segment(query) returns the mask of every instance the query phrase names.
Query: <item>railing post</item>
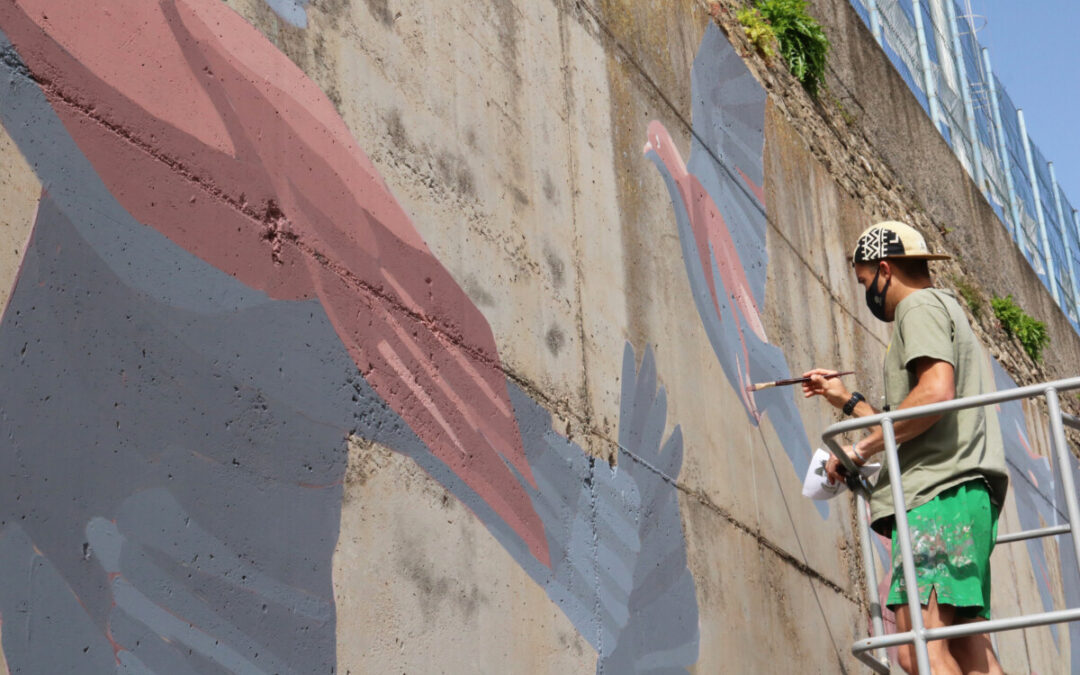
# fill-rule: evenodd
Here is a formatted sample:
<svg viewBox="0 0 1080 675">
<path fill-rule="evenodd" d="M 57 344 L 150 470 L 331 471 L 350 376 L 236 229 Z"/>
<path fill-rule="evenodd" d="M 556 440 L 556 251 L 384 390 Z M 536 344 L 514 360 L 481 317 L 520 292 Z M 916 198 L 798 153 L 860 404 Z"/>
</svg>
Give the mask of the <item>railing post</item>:
<svg viewBox="0 0 1080 675">
<path fill-rule="evenodd" d="M 1073 262 L 1073 257 L 1068 245 L 1069 239 L 1060 196 L 1060 192 L 1056 178 L 1053 162 L 1048 162 L 1048 167 L 1051 180 L 1059 232 L 1065 249 L 1063 253 L 1066 260 L 1066 266 L 1068 273 L 1070 288 L 1064 290 L 1072 297 L 1075 308 L 1077 304 L 1077 284 Z"/>
<path fill-rule="evenodd" d="M 1034 168 L 1033 155 L 1022 109 L 1017 109 L 1017 118 L 1025 155 L 1030 184 L 1035 204 L 1036 217 L 1039 228 L 1041 244 L 1049 288 L 1056 304 L 1061 305 L 1056 277 L 1055 267 L 1049 245 L 1038 181 Z"/>
<path fill-rule="evenodd" d="M 1072 473 L 1071 461 L 1072 457 L 1066 442 L 1062 420 L 1062 414 L 1057 390 L 1051 387 L 1047 389 L 1046 395 L 1051 428 L 1051 434 L 1057 461 L 1061 474 L 1062 484 L 1071 530 L 1070 535 L 1078 567 L 1077 572 L 1080 575 L 1080 539 L 1077 529 L 1080 524 L 1080 506 Z"/>
<path fill-rule="evenodd" d="M 960 40 L 955 11 L 954 0 L 944 0 L 950 32 L 953 54 L 953 61 L 956 68 L 961 97 L 964 108 L 968 135 L 971 148 L 971 154 L 973 169 L 973 177 L 981 193 L 986 193 L 984 169 L 982 163 L 980 143 L 969 85 L 966 72 L 966 63 Z"/>
<path fill-rule="evenodd" d="M 885 444 L 885 449 L 895 513 L 894 517 L 897 536 L 901 551 L 901 558 L 917 662 L 920 673 L 930 673 L 927 645 L 921 611 L 920 594 L 915 569 L 910 530 L 906 510 L 906 501 L 904 497 L 896 442 L 892 420 L 886 417 L 881 423 Z"/>
<path fill-rule="evenodd" d="M 929 57 L 922 16 L 921 0 L 912 0 L 913 10 L 921 67 L 923 74 L 924 89 L 928 100 L 930 117 L 936 129 L 940 132 L 939 121 L 941 117 L 940 108 L 936 90 L 936 78 Z"/>
<path fill-rule="evenodd" d="M 867 0 L 867 4 L 870 21 L 870 26 L 874 37 L 879 45 L 883 44 L 883 40 L 880 16 L 880 11 L 877 5 L 877 0 Z"/>
<path fill-rule="evenodd" d="M 872 544 L 872 536 L 869 528 L 867 512 L 868 506 L 866 498 L 860 493 L 856 493 L 857 525 L 867 585 L 867 594 L 870 605 L 871 624 L 874 637 L 886 634 L 882 617 L 882 601 L 878 592 L 878 582 Z M 878 654 L 878 658 L 884 663 L 888 663 L 887 652 L 883 647 Z"/>
<path fill-rule="evenodd" d="M 1022 225 L 1020 218 L 1016 191 L 1011 172 L 1011 164 L 1007 147 L 995 82 L 987 48 L 982 48 L 982 56 L 990 93 L 992 118 L 996 133 L 999 157 L 1007 188 L 1010 212 L 1012 224 L 1007 223 L 1007 228 L 1023 254 L 1026 247 L 1020 232 Z"/>
<path fill-rule="evenodd" d="M 872 415 L 868 417 L 833 423 L 822 434 L 822 441 L 849 471 L 858 471 L 835 440 L 838 435 L 878 425 L 882 428 L 887 469 L 893 501 L 897 543 L 903 577 L 908 596 L 907 603 L 911 618 L 911 630 L 882 635 L 877 613 L 881 600 L 877 595 L 876 569 L 866 514 L 866 494 L 861 486 L 851 485 L 857 496 L 858 524 L 867 581 L 867 596 L 871 603 L 871 617 L 875 636 L 855 641 L 852 647 L 853 655 L 877 673 L 887 675 L 889 668 L 886 661 L 873 656 L 868 652 L 893 646 L 914 645 L 919 672 L 929 672 L 928 641 L 942 639 L 953 639 L 976 634 L 989 634 L 997 652 L 995 632 L 1080 621 L 1080 607 L 987 621 L 927 629 L 923 622 L 910 526 L 904 494 L 894 425 L 895 419 L 905 420 L 1043 396 L 1047 399 L 1054 461 L 1062 473 L 1061 480 L 1069 522 L 1065 524 L 1058 518 L 1054 526 L 1003 535 L 998 543 L 1065 534 L 1073 534 L 1073 553 L 1076 557 L 1076 572 L 1080 574 L 1080 500 L 1072 470 L 1074 460 L 1067 446 L 1064 431 L 1065 423 L 1080 429 L 1080 418 L 1062 413 L 1058 392 L 1080 390 L 1080 376 L 1000 391 L 991 392 L 954 400 Z"/>
</svg>

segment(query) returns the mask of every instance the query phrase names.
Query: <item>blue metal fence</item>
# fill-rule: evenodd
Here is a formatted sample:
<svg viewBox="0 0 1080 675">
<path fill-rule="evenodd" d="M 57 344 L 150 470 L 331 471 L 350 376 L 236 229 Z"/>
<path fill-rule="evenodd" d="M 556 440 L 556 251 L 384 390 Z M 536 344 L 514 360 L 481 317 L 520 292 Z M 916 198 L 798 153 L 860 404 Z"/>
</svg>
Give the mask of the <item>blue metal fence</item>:
<svg viewBox="0 0 1080 675">
<path fill-rule="evenodd" d="M 1027 134 L 1022 111 L 1015 106 L 1001 81 L 992 74 L 988 52 L 978 43 L 975 18 L 958 0 L 849 0 L 868 25 L 889 58 L 983 194 L 1037 274 L 1071 322 L 1074 329 L 1080 334 L 1080 280 L 1080 217 L 1058 185 L 1052 167 Z"/>
</svg>

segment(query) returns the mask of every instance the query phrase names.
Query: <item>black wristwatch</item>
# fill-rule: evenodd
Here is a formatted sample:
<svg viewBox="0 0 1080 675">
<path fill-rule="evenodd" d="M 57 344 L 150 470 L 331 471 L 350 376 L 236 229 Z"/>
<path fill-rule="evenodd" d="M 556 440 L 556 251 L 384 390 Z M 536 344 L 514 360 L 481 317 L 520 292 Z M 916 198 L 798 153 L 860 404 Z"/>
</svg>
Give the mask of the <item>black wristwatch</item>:
<svg viewBox="0 0 1080 675">
<path fill-rule="evenodd" d="M 864 395 L 856 391 L 852 395 L 850 399 L 846 402 L 842 408 L 843 413 L 848 416 L 852 415 L 857 404 L 861 401 L 865 401 Z"/>
</svg>

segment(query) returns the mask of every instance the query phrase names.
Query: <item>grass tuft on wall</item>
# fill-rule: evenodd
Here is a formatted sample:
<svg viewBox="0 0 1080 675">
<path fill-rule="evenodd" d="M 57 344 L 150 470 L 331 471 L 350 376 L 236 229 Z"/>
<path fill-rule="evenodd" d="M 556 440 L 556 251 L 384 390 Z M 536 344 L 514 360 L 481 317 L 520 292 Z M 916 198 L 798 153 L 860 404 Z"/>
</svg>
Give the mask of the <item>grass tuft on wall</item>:
<svg viewBox="0 0 1080 675">
<path fill-rule="evenodd" d="M 791 71 L 813 98 L 817 97 L 819 87 L 824 81 L 826 60 L 830 44 L 819 23 L 806 12 L 806 0 L 758 0 L 751 9 L 754 13 L 747 13 L 746 9 L 740 11 L 736 16 L 746 29 L 753 43 L 762 51 L 759 40 L 768 42 L 768 36 L 757 22 L 759 17 L 766 22 L 779 44 L 781 55 Z"/>
<path fill-rule="evenodd" d="M 991 299 L 991 306 L 995 314 L 1008 336 L 1017 338 L 1027 354 L 1036 362 L 1041 361 L 1041 353 L 1049 342 L 1049 337 L 1045 323 L 1038 321 L 1024 312 L 1014 301 L 1011 294 L 1003 298 L 996 296 Z"/>
</svg>

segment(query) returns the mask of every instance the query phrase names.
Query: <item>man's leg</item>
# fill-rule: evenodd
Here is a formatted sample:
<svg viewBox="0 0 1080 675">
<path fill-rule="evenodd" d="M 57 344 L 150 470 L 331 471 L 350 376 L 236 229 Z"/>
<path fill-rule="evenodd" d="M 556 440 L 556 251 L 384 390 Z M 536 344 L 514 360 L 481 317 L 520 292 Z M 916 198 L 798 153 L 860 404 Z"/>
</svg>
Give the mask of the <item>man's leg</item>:
<svg viewBox="0 0 1080 675">
<path fill-rule="evenodd" d="M 985 675 L 1003 675 L 1003 671 L 994 653 L 991 640 L 989 634 L 980 634 L 971 636 L 949 640 L 949 651 L 958 663 L 963 673 L 972 675 L 976 674 Z M 956 623 L 966 623 L 986 620 L 985 619 L 961 619 Z"/>
<path fill-rule="evenodd" d="M 933 675 L 963 675 L 964 671 L 951 652 L 948 640 L 936 640 L 927 643 L 930 666 Z M 938 605 L 936 589 L 931 592 L 928 605 L 921 607 L 924 628 L 932 628 L 953 625 L 955 617 L 955 608 L 950 605 Z M 916 654 L 914 644 L 899 646 L 899 659 L 901 667 L 911 675 L 918 673 Z M 910 611 L 907 605 L 895 607 L 897 631 L 901 633 L 912 629 Z"/>
</svg>

